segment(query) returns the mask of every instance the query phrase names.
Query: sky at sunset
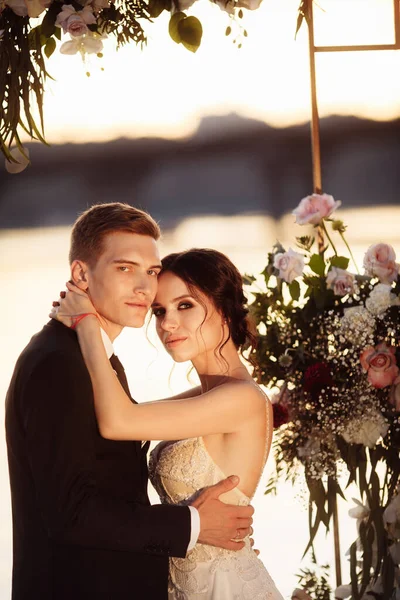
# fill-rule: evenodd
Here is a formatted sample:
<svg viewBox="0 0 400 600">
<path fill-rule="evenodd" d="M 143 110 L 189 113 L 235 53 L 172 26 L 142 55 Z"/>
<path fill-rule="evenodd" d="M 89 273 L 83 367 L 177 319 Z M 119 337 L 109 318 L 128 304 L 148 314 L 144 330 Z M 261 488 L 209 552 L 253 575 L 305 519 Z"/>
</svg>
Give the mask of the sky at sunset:
<svg viewBox="0 0 400 600">
<path fill-rule="evenodd" d="M 240 51 L 224 33 L 230 18 L 208 0 L 198 0 L 187 13 L 197 15 L 203 23 L 204 34 L 201 47 L 195 55 L 175 44 L 168 36 L 168 14 L 163 15 L 153 24 L 147 24 L 148 45 L 142 50 L 132 44 L 116 52 L 114 38 L 106 40 L 103 59 L 92 56 L 88 64 L 83 64 L 80 56 L 61 55 L 57 49 L 48 62 L 48 69 L 55 81 L 48 81 L 45 103 L 45 129 L 49 143 L 99 141 L 122 136 L 132 137 L 147 136 L 182 137 L 194 132 L 203 116 L 236 112 L 241 115 L 266 121 L 275 126 L 284 126 L 310 119 L 310 103 L 307 34 L 305 23 L 295 41 L 294 37 L 299 0 L 264 0 L 259 10 L 245 13 L 243 23 L 249 33 Z M 400 51 L 325 54 L 317 56 L 317 77 L 321 116 L 332 114 L 353 114 L 376 119 L 398 118 L 400 111 Z M 394 39 L 392 0 L 318 0 L 315 6 L 316 44 L 392 43 Z"/>
</svg>

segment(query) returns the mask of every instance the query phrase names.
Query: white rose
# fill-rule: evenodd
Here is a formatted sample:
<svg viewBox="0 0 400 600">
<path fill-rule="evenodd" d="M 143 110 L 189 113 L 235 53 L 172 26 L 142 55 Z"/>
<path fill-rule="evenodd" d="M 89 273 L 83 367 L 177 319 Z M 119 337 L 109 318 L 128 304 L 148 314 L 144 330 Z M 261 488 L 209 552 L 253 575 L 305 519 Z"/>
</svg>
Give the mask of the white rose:
<svg viewBox="0 0 400 600">
<path fill-rule="evenodd" d="M 382 314 L 391 306 L 396 306 L 400 305 L 400 299 L 396 295 L 391 292 L 391 286 L 386 284 L 381 283 L 376 285 L 370 293 L 369 297 L 365 303 L 366 307 L 371 314 L 378 315 Z"/>
<path fill-rule="evenodd" d="M 279 277 L 289 283 L 292 283 L 293 280 L 302 275 L 304 268 L 304 258 L 302 254 L 296 252 L 290 249 L 286 252 L 282 253 L 277 253 L 274 258 L 274 267 L 279 270 Z"/>
<path fill-rule="evenodd" d="M 389 427 L 387 422 L 380 413 L 376 413 L 374 417 L 368 417 L 361 419 L 357 419 L 349 424 L 342 434 L 342 436 L 348 443 L 361 444 L 370 448 L 373 448 L 381 437 L 385 437 Z"/>
<path fill-rule="evenodd" d="M 344 296 L 348 294 L 352 294 L 357 291 L 357 287 L 355 283 L 355 279 L 354 275 L 346 270 L 336 267 L 331 267 L 327 275 L 326 283 L 328 289 L 333 289 L 335 295 L 340 296 Z"/>
</svg>

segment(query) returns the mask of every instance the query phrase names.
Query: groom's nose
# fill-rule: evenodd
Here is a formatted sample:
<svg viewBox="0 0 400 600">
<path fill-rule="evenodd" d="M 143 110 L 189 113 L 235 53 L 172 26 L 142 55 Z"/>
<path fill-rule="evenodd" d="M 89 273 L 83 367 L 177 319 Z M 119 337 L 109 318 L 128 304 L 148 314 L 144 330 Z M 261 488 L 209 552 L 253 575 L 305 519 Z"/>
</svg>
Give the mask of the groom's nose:
<svg viewBox="0 0 400 600">
<path fill-rule="evenodd" d="M 152 291 L 151 287 L 152 289 L 151 283 L 148 278 L 144 274 L 136 279 L 133 286 L 135 293 L 140 293 L 144 295 L 149 295 Z"/>
</svg>

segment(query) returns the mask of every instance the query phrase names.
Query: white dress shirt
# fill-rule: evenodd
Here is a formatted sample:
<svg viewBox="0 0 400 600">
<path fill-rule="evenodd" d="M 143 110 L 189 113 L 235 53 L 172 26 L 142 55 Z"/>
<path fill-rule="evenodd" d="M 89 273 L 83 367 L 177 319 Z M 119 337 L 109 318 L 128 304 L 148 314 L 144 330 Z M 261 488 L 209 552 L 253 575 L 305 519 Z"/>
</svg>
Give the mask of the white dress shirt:
<svg viewBox="0 0 400 600">
<path fill-rule="evenodd" d="M 187 550 L 188 553 L 194 547 L 197 542 L 200 532 L 200 518 L 198 510 L 194 507 L 190 506 L 189 507 L 191 518 L 191 534 L 189 544 Z M 108 360 L 114 354 L 114 350 L 113 345 L 109 337 L 105 331 L 101 327 L 101 334 L 104 345 L 107 354 Z"/>
</svg>

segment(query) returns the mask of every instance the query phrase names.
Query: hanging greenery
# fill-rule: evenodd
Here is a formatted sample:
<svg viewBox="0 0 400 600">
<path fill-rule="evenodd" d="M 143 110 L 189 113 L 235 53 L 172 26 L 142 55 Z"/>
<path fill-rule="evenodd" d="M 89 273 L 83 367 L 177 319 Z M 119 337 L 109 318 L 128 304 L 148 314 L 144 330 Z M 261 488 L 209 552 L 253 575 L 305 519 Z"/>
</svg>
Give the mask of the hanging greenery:
<svg viewBox="0 0 400 600">
<path fill-rule="evenodd" d="M 263 274 L 265 289 L 251 288 L 254 294 L 251 310 L 261 336 L 255 357 L 258 364 L 255 374 L 258 382 L 278 391 L 274 399 L 274 423 L 277 433 L 274 444 L 277 472 L 268 484 L 267 493 L 275 491 L 278 478 L 283 475 L 289 481 L 304 476 L 309 493 L 309 541 L 305 551 L 312 549 L 320 525 L 331 528 L 338 496 L 345 498 L 343 483 L 357 485 L 358 495 L 349 514 L 357 520 L 358 537 L 349 550 L 351 583 L 336 590 L 335 598 L 396 600 L 400 598 L 400 352 L 400 268 L 393 248 L 387 243 L 375 244 L 365 251 L 363 275 L 359 274 L 345 236 L 346 226 L 332 215 L 341 203 L 328 194 L 313 194 L 302 200 L 294 212 L 298 225 L 314 226 L 315 235 L 301 235 L 295 239 L 296 249 L 286 249 L 278 241 L 270 253 Z M 336 237 L 345 244 L 347 256 L 338 255 Z M 255 277 L 245 275 L 245 282 L 254 286 Z M 356 273 L 348 270 L 350 263 Z"/>
<path fill-rule="evenodd" d="M 0 148 L 6 159 L 7 171 L 16 173 L 24 169 L 29 162 L 29 153 L 21 144 L 20 133 L 23 129 L 32 138 L 45 143 L 44 132 L 43 98 L 45 80 L 49 75 L 46 69 L 46 61 L 58 47 L 60 52 L 66 54 L 96 54 L 101 58 L 104 37 L 115 36 L 117 49 L 128 43 L 133 42 L 141 46 L 147 44 L 143 23 L 155 21 L 164 11 L 170 12 L 169 33 L 173 41 L 196 53 L 201 43 L 203 27 L 197 16 L 185 13 L 197 0 L 0 0 Z M 259 7 L 261 0 L 212 0 L 232 19 L 243 19 L 243 9 L 254 10 Z M 312 0 L 301 0 L 297 29 L 304 18 L 306 5 Z M 39 123 L 35 122 L 32 107 L 38 107 Z M 228 24 L 225 34 L 230 35 L 233 28 Z M 247 36 L 246 30 L 242 27 L 240 35 Z M 236 39 L 237 46 L 241 46 L 240 40 Z M 37 17 L 43 20 L 37 25 Z"/>
</svg>

